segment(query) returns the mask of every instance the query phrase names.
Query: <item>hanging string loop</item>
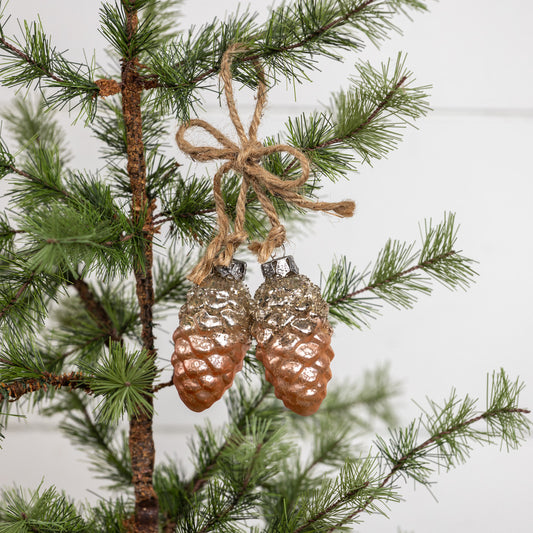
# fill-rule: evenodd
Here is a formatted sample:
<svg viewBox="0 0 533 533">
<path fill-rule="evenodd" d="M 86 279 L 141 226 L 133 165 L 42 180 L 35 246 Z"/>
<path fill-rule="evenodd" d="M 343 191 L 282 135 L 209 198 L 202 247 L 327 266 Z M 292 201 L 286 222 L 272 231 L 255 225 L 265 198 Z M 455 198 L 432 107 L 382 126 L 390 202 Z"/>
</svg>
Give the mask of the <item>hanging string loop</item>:
<svg viewBox="0 0 533 533">
<path fill-rule="evenodd" d="M 210 273 L 214 265 L 228 265 L 236 250 L 249 237 L 244 229 L 248 189 L 253 189 L 272 227 L 263 242 L 255 241 L 248 246 L 261 263 L 267 261 L 275 249 L 283 245 L 286 239 L 286 233 L 268 194 L 303 208 L 335 214 L 342 217 L 352 216 L 355 208 L 354 201 L 330 202 L 313 202 L 297 192 L 310 177 L 310 163 L 301 151 L 291 146 L 282 144 L 265 146 L 257 140 L 257 133 L 266 103 L 266 87 L 264 71 L 258 60 L 253 62 L 259 81 L 254 112 L 247 135 L 238 114 L 233 93 L 231 66 L 235 55 L 244 51 L 244 47 L 239 43 L 229 46 L 222 58 L 220 72 L 230 117 L 239 138 L 240 145 L 236 144 L 208 122 L 198 119 L 189 120 L 179 128 L 176 137 L 178 147 L 196 161 L 204 162 L 216 160 L 226 160 L 213 177 L 213 190 L 218 226 L 218 233 L 209 244 L 204 255 L 187 278 L 198 284 Z M 261 159 L 273 154 L 283 152 L 290 154 L 300 166 L 300 175 L 293 179 L 284 179 L 271 173 L 260 165 Z M 232 170 L 242 175 L 232 232 L 222 192 L 223 175 Z M 186 132 L 194 127 L 203 129 L 215 139 L 221 147 L 195 146 L 185 139 Z"/>
</svg>

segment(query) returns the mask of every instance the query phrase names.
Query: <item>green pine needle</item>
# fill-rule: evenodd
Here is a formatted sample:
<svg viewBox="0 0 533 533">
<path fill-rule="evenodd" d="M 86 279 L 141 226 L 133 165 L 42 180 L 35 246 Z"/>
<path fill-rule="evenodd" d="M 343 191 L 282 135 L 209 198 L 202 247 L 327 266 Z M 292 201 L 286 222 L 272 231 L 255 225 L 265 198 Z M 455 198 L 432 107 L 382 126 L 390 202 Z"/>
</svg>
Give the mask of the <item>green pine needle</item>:
<svg viewBox="0 0 533 533">
<path fill-rule="evenodd" d="M 3 9 L 0 15 L 0 75 L 3 85 L 10 87 L 35 87 L 43 90 L 50 89 L 45 102 L 48 108 L 62 108 L 66 106 L 71 110 L 78 109 L 90 119 L 96 111 L 98 87 L 93 81 L 94 64 L 71 62 L 63 54 L 58 51 L 52 43 L 50 37 L 45 33 L 40 20 L 32 22 L 23 21 L 20 25 L 22 36 L 9 38 L 5 34 L 5 25 L 7 21 Z"/>
<path fill-rule="evenodd" d="M 457 231 L 454 214 L 445 214 L 443 221 L 435 226 L 431 220 L 425 222 L 421 234 L 422 242 L 420 250 L 415 251 L 414 243 L 410 244 L 389 240 L 379 253 L 372 269 L 366 270 L 360 273 L 343 257 L 340 261 L 334 263 L 328 275 L 323 277 L 323 296 L 330 305 L 330 316 L 352 327 L 361 327 L 368 324 L 368 319 L 376 317 L 379 313 L 382 301 L 397 308 L 412 308 L 420 294 L 430 294 L 432 289 L 431 278 L 435 279 L 450 289 L 467 288 L 477 274 L 473 268 L 474 261 L 464 256 L 456 249 Z"/>
<path fill-rule="evenodd" d="M 59 123 L 55 114 L 46 109 L 46 102 L 42 96 L 38 101 L 26 96 L 18 95 L 2 110 L 1 115 L 9 131 L 21 152 L 21 156 L 25 162 L 31 156 L 38 157 L 38 149 L 53 150 L 57 151 L 62 166 L 66 165 L 72 158 L 65 132 Z"/>
<path fill-rule="evenodd" d="M 52 316 L 54 323 L 50 330 L 50 338 L 61 352 L 69 354 L 69 360 L 78 359 L 87 362 L 94 362 L 102 355 L 102 351 L 108 343 L 111 334 L 110 330 L 96 320 L 87 309 L 85 304 L 79 297 L 67 296 L 60 299 L 60 305 Z M 96 283 L 91 285 L 91 290 L 103 309 L 110 322 L 109 326 L 114 330 L 119 338 L 127 338 L 138 341 L 140 334 L 138 313 L 134 287 L 125 283 L 118 284 Z"/>
<path fill-rule="evenodd" d="M 153 360 L 144 351 L 130 352 L 122 345 L 117 343 L 111 343 L 108 355 L 101 359 L 97 365 L 88 366 L 86 371 L 92 375 L 90 382 L 91 388 L 97 396 L 103 396 L 98 406 L 98 421 L 104 423 L 116 423 L 126 413 L 131 417 L 143 413 L 151 413 L 153 409 L 149 400 L 152 396 L 151 387 L 157 371 Z"/>
<path fill-rule="evenodd" d="M 486 444 L 497 444 L 510 448 L 516 448 L 530 434 L 531 423 L 526 416 L 530 411 L 518 407 L 519 396 L 524 386 L 519 380 L 511 381 L 503 369 L 487 377 L 487 404 L 485 410 L 480 412 L 477 408 L 477 401 L 467 396 L 460 400 L 455 391 L 441 404 L 428 400 L 428 408 L 423 409 L 423 415 L 405 427 L 391 430 L 389 440 L 378 438 L 376 444 L 380 454 L 390 469 L 384 479 L 386 483 L 399 476 L 408 477 L 424 485 L 429 485 L 433 474 L 440 468 L 449 469 L 465 461 L 470 455 L 473 443 Z"/>
<path fill-rule="evenodd" d="M 55 274 L 37 273 L 28 269 L 27 261 L 23 258 L 10 254 L 0 256 L 0 329 L 11 334 L 34 331 L 38 326 L 42 326 L 47 315 L 50 301 L 56 300 L 63 283 L 63 279 Z"/>
<path fill-rule="evenodd" d="M 122 533 L 128 533 L 129 529 L 128 521 L 131 517 L 133 513 L 133 506 L 132 502 L 125 499 L 120 498 L 114 500 L 100 499 L 96 505 L 90 509 L 91 522 L 89 530 L 97 532 Z"/>
<path fill-rule="evenodd" d="M 59 426 L 61 430 L 74 445 L 85 453 L 93 471 L 98 479 L 106 480 L 106 487 L 113 490 L 129 490 L 132 482 L 132 476 L 127 436 L 125 431 L 118 432 L 116 426 L 107 422 L 95 420 L 91 414 L 93 402 L 85 395 L 80 394 L 75 391 L 69 391 L 60 395 L 58 399 L 44 413 L 49 416 L 60 412 L 64 417 Z"/>
<path fill-rule="evenodd" d="M 188 273 L 192 268 L 194 264 L 194 258 L 187 256 L 179 256 L 173 253 L 170 258 L 156 258 L 155 265 L 155 304 L 165 308 L 169 308 L 174 309 L 185 302 L 187 293 L 191 286 L 191 284 L 186 277 Z"/>
<path fill-rule="evenodd" d="M 353 86 L 347 91 L 341 91 L 333 96 L 330 111 L 334 117 L 335 127 L 335 135 L 329 142 L 333 144 L 342 144 L 354 150 L 360 156 L 360 161 L 370 163 L 385 156 L 396 147 L 401 138 L 401 131 L 414 120 L 421 118 L 428 112 L 427 93 L 429 86 L 413 87 L 413 74 L 405 68 L 406 57 L 400 53 L 394 62 L 390 60 L 377 69 L 368 63 L 357 64 L 358 76 L 352 80 Z"/>
<path fill-rule="evenodd" d="M 88 529 L 87 525 L 74 506 L 65 495 L 59 492 L 53 486 L 43 490 L 42 484 L 34 491 L 27 491 L 21 488 L 13 488 L 2 491 L 0 498 L 0 533 L 22 533 L 28 531 L 41 531 L 49 533 L 62 533 L 66 532 L 77 533 L 87 533 Z"/>
</svg>

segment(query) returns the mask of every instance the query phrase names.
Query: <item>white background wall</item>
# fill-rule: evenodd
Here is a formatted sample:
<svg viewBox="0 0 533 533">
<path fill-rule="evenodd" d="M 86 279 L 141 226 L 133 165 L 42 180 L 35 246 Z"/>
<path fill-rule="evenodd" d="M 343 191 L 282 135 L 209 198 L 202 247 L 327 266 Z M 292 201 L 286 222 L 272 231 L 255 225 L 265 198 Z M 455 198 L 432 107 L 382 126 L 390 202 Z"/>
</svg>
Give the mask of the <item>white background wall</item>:
<svg viewBox="0 0 533 533">
<path fill-rule="evenodd" d="M 388 237 L 414 241 L 418 236 L 418 223 L 429 217 L 439 221 L 444 211 L 455 211 L 461 226 L 458 245 L 466 255 L 478 260 L 479 281 L 467 292 L 452 293 L 439 287 L 410 311 L 384 309 L 383 316 L 363 332 L 337 327 L 333 382 L 348 374 L 356 379 L 366 369 L 389 360 L 394 378 L 401 382 L 404 390 L 397 409 L 405 423 L 418 412 L 409 399 L 423 402 L 425 396 L 442 400 L 454 385 L 460 394 L 484 397 L 485 374 L 503 366 L 511 376 L 520 376 L 527 384 L 521 405 L 533 408 L 533 368 L 530 336 L 533 324 L 531 310 L 533 249 L 530 236 L 533 220 L 530 202 L 533 193 L 530 151 L 533 138 L 533 107 L 530 100 L 533 72 L 531 59 L 533 5 L 525 0 L 509 0 L 503 4 L 492 0 L 450 0 L 432 4 L 431 13 L 397 21 L 405 35 L 392 38 L 379 52 L 371 47 L 358 56 L 378 63 L 402 50 L 408 52 L 408 64 L 421 84 L 433 84 L 431 103 L 434 111 L 405 135 L 405 141 L 388 159 L 362 169 L 352 180 L 327 188 L 331 199 L 352 198 L 357 202 L 357 215 L 351 220 L 334 220 L 320 215 L 308 234 L 292 235 L 289 250 L 295 254 L 302 271 L 318 282 L 320 265 L 326 271 L 333 257 L 344 254 L 363 269 L 373 259 Z M 436 477 L 433 494 L 409 484 L 404 487 L 405 502 L 391 506 L 390 518 L 372 517 L 354 530 L 370 533 L 402 531 L 520 533 L 531 532 L 533 445 L 531 438 L 520 450 L 507 453 L 496 448 L 476 448 L 467 464 Z M 26 423 L 11 423 L 0 457 L 0 483 L 34 486 L 43 478 L 79 498 L 93 499 L 104 494 L 88 472 L 82 456 L 58 435 L 53 424 L 33 414 Z M 16 0 L 6 8 L 16 18 L 33 20 L 38 13 L 59 50 L 69 49 L 69 58 L 81 58 L 84 49 L 105 64 L 104 43 L 97 31 L 99 2 Z M 262 130 L 264 136 L 278 131 L 289 113 L 294 115 L 328 102 L 329 96 L 353 72 L 354 54 L 342 65 L 325 62 L 313 82 L 297 87 L 296 97 L 280 89 L 272 91 Z M 167 454 L 186 458 L 186 438 L 201 417 L 184 409 L 174 390 L 166 389 L 157 402 L 156 442 L 159 458 Z M 185 2 L 180 27 L 203 23 L 237 8 L 237 0 L 189 0 Z M 79 125 L 70 132 L 78 167 L 100 168 L 95 140 Z M 170 355 L 169 337 L 176 324 L 170 320 L 162 325 L 157 337 L 163 358 Z M 232 133 L 224 112 L 209 104 L 207 118 Z M 238 94 L 244 111 L 249 111 L 253 96 L 243 91 Z M 224 415 L 223 406 L 215 406 L 210 413 L 214 420 Z M 7 105 L 11 92 L 1 89 L 0 102 Z M 253 291 L 259 282 L 257 274 L 248 282 Z M 259 1 L 252 9 L 267 13 Z"/>
</svg>

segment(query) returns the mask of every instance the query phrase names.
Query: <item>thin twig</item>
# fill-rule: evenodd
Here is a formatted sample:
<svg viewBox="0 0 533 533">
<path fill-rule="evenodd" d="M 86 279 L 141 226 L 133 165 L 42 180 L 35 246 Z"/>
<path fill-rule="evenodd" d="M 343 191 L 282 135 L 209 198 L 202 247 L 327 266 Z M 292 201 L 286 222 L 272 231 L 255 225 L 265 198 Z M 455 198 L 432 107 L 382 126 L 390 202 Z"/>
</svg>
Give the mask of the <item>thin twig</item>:
<svg viewBox="0 0 533 533">
<path fill-rule="evenodd" d="M 106 452 L 111 460 L 125 478 L 131 476 L 131 472 L 123 463 L 101 433 L 97 425 L 92 418 L 85 403 L 76 398 L 79 402 L 79 408 L 84 418 L 95 436 L 98 443 Z"/>
<path fill-rule="evenodd" d="M 164 388 L 169 387 L 173 385 L 173 379 L 171 379 L 167 382 L 159 383 L 152 388 L 152 393 L 155 393 Z"/>
<path fill-rule="evenodd" d="M 342 16 L 317 29 L 300 41 L 291 45 L 277 49 L 276 48 L 275 54 L 282 53 L 299 48 L 310 42 L 318 37 L 322 34 L 345 22 L 360 12 L 373 3 L 378 0 L 367 0 L 367 1 L 349 11 Z M 259 53 L 254 55 L 245 57 L 238 62 L 253 61 L 261 59 L 263 55 Z"/>
<path fill-rule="evenodd" d="M 190 493 L 193 494 L 199 491 L 209 479 L 211 473 L 216 467 L 218 460 L 223 452 L 225 451 L 234 439 L 234 434 L 229 434 L 217 451 L 212 457 L 210 462 L 204 466 L 202 470 L 195 473 L 188 485 Z M 241 431 L 245 424 L 247 419 L 254 410 L 258 408 L 272 390 L 272 386 L 270 385 L 265 385 L 261 393 L 242 415 L 237 422 L 236 426 L 237 430 Z"/>
<path fill-rule="evenodd" d="M 369 285 L 350 293 L 344 295 L 328 302 L 329 306 L 334 306 L 340 303 L 354 298 L 360 294 L 368 291 L 372 291 L 378 289 L 403 277 L 417 270 L 426 268 L 453 255 L 458 253 L 454 250 L 441 254 L 398 273 L 378 283 Z"/>
<path fill-rule="evenodd" d="M 104 246 L 109 247 L 126 242 L 130 240 L 136 236 L 132 234 L 128 234 L 128 235 L 121 236 L 118 241 L 106 241 L 101 244 Z"/>
<path fill-rule="evenodd" d="M 36 176 L 33 175 L 10 164 L 6 167 L 11 170 L 11 172 L 19 175 L 39 184 L 43 185 L 48 188 L 61 194 L 67 198 L 71 198 L 71 195 L 66 191 L 62 189 L 55 187 Z"/>
<path fill-rule="evenodd" d="M 304 148 L 302 151 L 305 153 L 312 152 L 336 144 L 340 143 L 356 135 L 362 130 L 372 123 L 372 122 L 391 100 L 394 95 L 402 86 L 407 80 L 407 76 L 403 76 L 385 96 L 381 102 L 375 107 L 365 120 L 352 131 L 342 137 L 338 137 L 331 139 L 313 147 Z M 289 172 L 295 165 L 298 162 L 294 159 L 286 168 L 283 173 L 283 176 L 287 176 Z"/>
<path fill-rule="evenodd" d="M 378 487 L 383 488 L 389 484 L 407 461 L 425 449 L 436 443 L 449 435 L 459 431 L 481 420 L 491 418 L 503 414 L 530 414 L 531 410 L 520 408 L 503 408 L 498 410 L 486 412 L 431 436 L 425 441 L 411 450 L 396 461 L 393 467 L 383 479 Z M 353 520 L 356 516 L 364 511 L 372 502 L 376 496 L 371 496 L 366 500 L 364 504 L 342 520 L 333 527 L 328 530 L 328 533 L 332 533 L 338 528 Z M 334 506 L 332 510 L 342 503 L 337 499 L 338 504 Z"/>
<path fill-rule="evenodd" d="M 0 44 L 5 48 L 15 55 L 19 57 L 29 64 L 41 71 L 44 75 L 52 79 L 58 83 L 62 85 L 66 85 L 68 83 L 66 81 L 60 78 L 51 71 L 45 69 L 34 60 L 27 54 L 10 43 L 4 38 L 0 38 Z"/>
<path fill-rule="evenodd" d="M 32 180 L 36 178 L 27 172 L 20 169 L 11 164 L 6 166 L 12 171 L 10 172 L 12 172 Z"/>
<path fill-rule="evenodd" d="M 354 496 L 361 491 L 365 489 L 369 486 L 370 482 L 366 482 L 361 485 L 352 489 L 346 493 L 340 498 L 332 503 L 324 509 L 301 526 L 294 530 L 292 533 L 298 533 L 306 529 L 311 525 L 318 521 L 324 516 L 331 512 Z"/>
<path fill-rule="evenodd" d="M 108 346 L 110 341 L 122 342 L 122 337 L 115 327 L 111 318 L 108 313 L 89 286 L 86 281 L 81 278 L 77 278 L 72 281 L 72 284 L 75 288 L 86 309 L 95 321 L 98 326 L 107 337 L 107 341 L 106 343 Z"/>
<path fill-rule="evenodd" d="M 239 490 L 234 496 L 229 504 L 219 513 L 211 518 L 198 533 L 206 533 L 212 530 L 212 529 L 217 523 L 221 523 L 236 507 L 244 495 L 245 495 L 251 480 L 251 475 L 253 471 L 254 464 L 262 448 L 262 443 L 258 443 L 256 447 L 255 453 L 249 466 L 246 476 L 244 477 L 242 485 Z"/>
<path fill-rule="evenodd" d="M 26 290 L 31 284 L 36 274 L 35 272 L 32 272 L 24 284 L 19 288 L 17 292 L 14 296 L 6 306 L 0 310 L 0 319 L 4 317 L 8 312 L 16 303 L 23 295 Z"/>
<path fill-rule="evenodd" d="M 217 210 L 214 208 L 210 208 L 206 209 L 200 210 L 194 212 L 186 213 L 181 213 L 176 216 L 179 218 L 194 218 L 201 215 L 215 212 Z M 176 215 L 168 216 L 168 212 L 161 212 L 154 216 L 154 220 L 155 220 L 161 217 L 166 217 L 161 220 L 157 220 L 158 224 L 160 224 L 171 221 L 175 221 Z"/>
</svg>

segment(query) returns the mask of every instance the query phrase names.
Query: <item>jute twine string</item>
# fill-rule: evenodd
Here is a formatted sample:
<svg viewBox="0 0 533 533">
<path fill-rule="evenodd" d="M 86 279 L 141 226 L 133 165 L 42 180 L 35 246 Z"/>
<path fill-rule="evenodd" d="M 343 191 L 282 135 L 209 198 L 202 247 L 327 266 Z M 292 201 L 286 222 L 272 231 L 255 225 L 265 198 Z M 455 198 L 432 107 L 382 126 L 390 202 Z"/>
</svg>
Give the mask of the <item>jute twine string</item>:
<svg viewBox="0 0 533 533">
<path fill-rule="evenodd" d="M 314 202 L 295 192 L 308 180 L 310 173 L 309 161 L 302 152 L 291 146 L 282 144 L 264 147 L 257 139 L 257 132 L 266 102 L 266 87 L 264 71 L 258 60 L 253 62 L 259 76 L 255 109 L 247 135 L 238 114 L 233 93 L 231 66 L 235 54 L 246 50 L 241 44 L 233 44 L 227 49 L 222 58 L 220 72 L 230 117 L 239 137 L 240 147 L 206 121 L 198 119 L 192 119 L 180 127 L 176 135 L 176 140 L 178 147 L 196 161 L 227 160 L 218 170 L 213 179 L 213 189 L 218 225 L 218 233 L 209 244 L 204 255 L 187 278 L 199 285 L 215 265 L 229 265 L 235 251 L 249 237 L 244 230 L 247 192 L 251 186 L 271 224 L 271 228 L 264 242 L 250 242 L 249 249 L 256 254 L 260 263 L 267 261 L 275 249 L 284 244 L 286 237 L 285 228 L 280 222 L 274 206 L 268 196 L 267 192 L 299 207 L 327 212 L 343 217 L 350 217 L 354 214 L 355 205 L 353 201 L 331 202 Z M 277 152 L 288 152 L 299 162 L 301 173 L 296 179 L 285 180 L 265 170 L 259 163 L 261 158 Z M 243 176 L 236 207 L 236 213 L 232 233 L 222 193 L 222 178 L 230 169 L 239 173 Z M 207 146 L 194 146 L 185 139 L 185 133 L 191 127 L 200 127 L 212 135 L 223 148 Z"/>
</svg>

